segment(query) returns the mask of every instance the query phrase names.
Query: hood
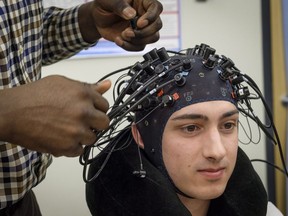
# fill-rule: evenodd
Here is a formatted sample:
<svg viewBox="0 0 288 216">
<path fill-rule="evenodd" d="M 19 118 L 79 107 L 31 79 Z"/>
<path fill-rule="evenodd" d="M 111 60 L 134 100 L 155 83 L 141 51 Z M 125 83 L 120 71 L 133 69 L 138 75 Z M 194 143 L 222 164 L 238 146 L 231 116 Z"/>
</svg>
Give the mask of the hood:
<svg viewBox="0 0 288 216">
<path fill-rule="evenodd" d="M 93 181 L 86 184 L 86 196 L 87 204 L 91 212 L 94 216 L 163 216 L 192 216 L 179 199 L 173 187 L 170 182 L 147 158 L 144 152 L 140 151 L 144 170 L 146 171 L 146 178 L 140 178 L 132 172 L 140 170 L 139 154 L 137 144 L 133 141 L 126 147 L 122 146 L 130 136 L 131 139 L 130 129 L 126 129 L 123 133 L 128 133 L 122 139 L 109 145 L 102 151 L 91 165 L 89 169 L 89 178 L 91 178 L 101 167 L 112 145 L 117 145 L 115 149 L 120 148 L 113 153 L 99 176 Z M 223 195 L 211 202 L 208 216 L 265 216 L 267 205 L 267 195 L 264 187 L 259 177 L 255 171 L 249 159 L 239 147 L 236 167 L 229 181 L 226 189 Z"/>
</svg>

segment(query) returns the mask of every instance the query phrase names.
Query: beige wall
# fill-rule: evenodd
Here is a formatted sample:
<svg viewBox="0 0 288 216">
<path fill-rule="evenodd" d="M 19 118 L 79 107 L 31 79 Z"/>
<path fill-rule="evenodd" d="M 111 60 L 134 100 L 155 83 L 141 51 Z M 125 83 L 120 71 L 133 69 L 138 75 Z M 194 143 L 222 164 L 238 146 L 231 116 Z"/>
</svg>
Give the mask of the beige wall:
<svg viewBox="0 0 288 216">
<path fill-rule="evenodd" d="M 203 42 L 215 48 L 219 54 L 223 54 L 231 58 L 236 64 L 239 69 L 253 77 L 262 90 L 263 86 L 262 67 L 262 47 L 261 24 L 261 4 L 260 0 L 209 0 L 205 3 L 200 3 L 195 0 L 181 0 L 182 8 L 181 14 L 182 48 L 192 47 Z M 55 158 L 53 163 L 48 171 L 46 179 L 35 190 L 44 216 L 63 216 L 67 215 L 74 216 L 86 216 L 90 215 L 86 205 L 85 198 L 84 183 L 82 179 L 82 167 L 79 163 L 77 158 L 65 158 Z M 96 81 L 105 74 L 125 66 L 131 65 L 137 61 L 142 59 L 141 55 L 132 57 L 102 58 L 72 60 L 68 60 L 43 69 L 43 76 L 54 74 L 61 74 L 79 80 L 89 82 Z M 257 145 L 252 144 L 245 146 L 240 144 L 251 158 L 258 158 L 265 159 L 265 141 L 262 137 L 262 141 Z M 257 163 L 255 166 L 266 186 L 265 165 Z M 258 112 L 260 117 L 263 115 L 263 110 L 257 107 L 255 112 Z M 105 94 L 111 102 L 111 93 Z"/>
</svg>

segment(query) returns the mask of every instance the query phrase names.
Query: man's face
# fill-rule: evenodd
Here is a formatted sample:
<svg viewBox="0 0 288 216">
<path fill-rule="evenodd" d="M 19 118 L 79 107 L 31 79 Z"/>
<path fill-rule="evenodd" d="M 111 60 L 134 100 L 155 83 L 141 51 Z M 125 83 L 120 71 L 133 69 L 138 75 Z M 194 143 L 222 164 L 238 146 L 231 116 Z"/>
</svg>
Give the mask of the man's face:
<svg viewBox="0 0 288 216">
<path fill-rule="evenodd" d="M 191 105 L 183 108 L 173 114 L 168 120 L 163 134 L 162 145 L 163 160 L 167 170 L 176 187 L 186 194 L 196 199 L 206 200 L 215 198 L 221 195 L 224 191 L 228 181 L 233 171 L 236 161 L 238 145 L 238 121 L 239 115 L 237 109 L 232 103 L 225 101 L 211 101 Z"/>
</svg>

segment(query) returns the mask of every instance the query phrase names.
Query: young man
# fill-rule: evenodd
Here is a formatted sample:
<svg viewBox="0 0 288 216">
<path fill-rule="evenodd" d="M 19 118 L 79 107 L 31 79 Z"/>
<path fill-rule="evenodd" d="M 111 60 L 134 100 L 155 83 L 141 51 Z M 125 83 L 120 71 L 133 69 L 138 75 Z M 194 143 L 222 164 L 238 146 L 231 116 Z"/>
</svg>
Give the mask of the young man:
<svg viewBox="0 0 288 216">
<path fill-rule="evenodd" d="M 0 90 L 0 215 L 27 215 L 32 216 L 41 214 L 31 189 L 44 179 L 47 168 L 51 162 L 51 153 L 55 156 L 77 156 L 83 153 L 83 145 L 94 143 L 96 137 L 93 131 L 106 128 L 109 124 L 109 119 L 106 114 L 108 103 L 101 95 L 110 87 L 110 82 L 104 82 L 98 85 L 86 84 L 58 76 L 51 76 L 41 79 L 41 65 L 47 65 L 68 58 L 82 50 L 96 44 L 101 37 L 111 41 L 126 50 L 134 51 L 143 50 L 146 44 L 156 42 L 159 38 L 159 31 L 163 25 L 159 16 L 162 11 L 162 4 L 155 0 L 137 0 L 133 1 L 119 0 L 96 0 L 68 9 L 62 9 L 54 7 L 44 9 L 42 0 L 16 0 L 14 1 L 0 1 Z M 135 29 L 130 28 L 130 20 L 139 16 Z"/>
<path fill-rule="evenodd" d="M 119 97 L 123 98 L 123 103 L 118 103 L 118 97 L 110 114 L 112 125 L 114 117 L 116 122 L 120 122 L 122 117 L 131 112 L 135 112 L 135 118 L 133 123 L 117 135 L 99 155 L 91 161 L 86 190 L 87 203 L 92 215 L 103 216 L 151 216 L 192 216 L 265 216 L 267 212 L 267 194 L 259 177 L 253 168 L 250 161 L 243 151 L 238 146 L 238 131 L 239 111 L 246 112 L 243 108 L 245 103 L 249 106 L 249 91 L 241 84 L 246 79 L 234 65 L 230 59 L 215 54 L 215 49 L 203 44 L 192 49 L 188 49 L 185 54 L 180 53 L 172 57 L 168 56 L 163 49 L 144 56 L 145 62 L 131 69 L 128 73 L 131 77 L 126 83 Z M 115 124 L 107 134 L 112 134 Z M 128 94 L 126 101 L 123 92 Z M 240 108 L 239 103 L 243 103 Z"/>
</svg>

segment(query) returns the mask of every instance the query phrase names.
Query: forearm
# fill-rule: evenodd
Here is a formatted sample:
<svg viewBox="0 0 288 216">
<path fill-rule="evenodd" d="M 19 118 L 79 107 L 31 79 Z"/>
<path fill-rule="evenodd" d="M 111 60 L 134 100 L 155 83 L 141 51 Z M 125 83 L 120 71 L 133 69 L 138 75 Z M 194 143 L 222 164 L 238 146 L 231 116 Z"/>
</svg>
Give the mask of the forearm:
<svg viewBox="0 0 288 216">
<path fill-rule="evenodd" d="M 13 124 L 18 120 L 15 120 L 15 116 L 11 115 L 12 112 L 13 114 L 13 110 L 17 109 L 18 103 L 22 100 L 20 95 L 23 91 L 18 92 L 18 87 L 14 87 L 16 88 L 12 88 L 4 89 L 0 90 L 0 140 L 3 141 L 8 141 L 8 142 L 12 141 L 14 135 L 13 134 Z"/>
</svg>

